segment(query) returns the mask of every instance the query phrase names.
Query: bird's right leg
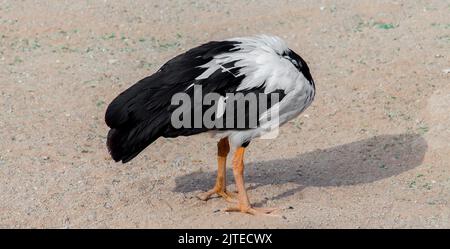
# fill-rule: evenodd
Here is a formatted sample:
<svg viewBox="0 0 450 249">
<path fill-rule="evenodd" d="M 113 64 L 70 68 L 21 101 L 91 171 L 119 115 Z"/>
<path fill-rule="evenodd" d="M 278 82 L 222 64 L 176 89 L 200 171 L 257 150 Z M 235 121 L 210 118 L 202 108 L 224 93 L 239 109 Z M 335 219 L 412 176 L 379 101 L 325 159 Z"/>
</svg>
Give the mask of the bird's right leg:
<svg viewBox="0 0 450 249">
<path fill-rule="evenodd" d="M 236 151 L 233 160 L 233 173 L 235 178 L 236 186 L 238 193 L 238 205 L 234 207 L 227 208 L 226 211 L 231 212 L 239 212 L 246 213 L 254 215 L 258 214 L 269 215 L 277 209 L 263 208 L 255 208 L 250 205 L 249 199 L 245 188 L 244 177 L 243 175 L 244 171 L 244 163 L 243 159 L 244 155 L 245 147 L 240 147 L 236 149 Z"/>
<path fill-rule="evenodd" d="M 218 143 L 218 169 L 216 181 L 215 186 L 210 190 L 204 193 L 199 194 L 197 197 L 202 200 L 207 201 L 214 193 L 222 197 L 227 201 L 234 202 L 233 197 L 233 193 L 226 191 L 226 162 L 227 156 L 230 150 L 229 142 L 227 137 L 221 139 Z"/>
</svg>

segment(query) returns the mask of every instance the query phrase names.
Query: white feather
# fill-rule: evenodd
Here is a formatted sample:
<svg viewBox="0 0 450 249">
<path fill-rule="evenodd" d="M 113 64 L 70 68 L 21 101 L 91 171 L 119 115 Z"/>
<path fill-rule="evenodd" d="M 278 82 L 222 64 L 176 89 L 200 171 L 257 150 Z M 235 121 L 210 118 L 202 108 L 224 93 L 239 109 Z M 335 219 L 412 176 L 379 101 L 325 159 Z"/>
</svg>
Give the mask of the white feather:
<svg viewBox="0 0 450 249">
<path fill-rule="evenodd" d="M 225 113 L 226 107 L 225 109 L 226 104 L 225 102 L 228 97 L 226 97 L 220 96 L 219 100 L 218 101 L 217 109 L 215 118 L 218 119 L 220 119 L 223 115 Z"/>
</svg>

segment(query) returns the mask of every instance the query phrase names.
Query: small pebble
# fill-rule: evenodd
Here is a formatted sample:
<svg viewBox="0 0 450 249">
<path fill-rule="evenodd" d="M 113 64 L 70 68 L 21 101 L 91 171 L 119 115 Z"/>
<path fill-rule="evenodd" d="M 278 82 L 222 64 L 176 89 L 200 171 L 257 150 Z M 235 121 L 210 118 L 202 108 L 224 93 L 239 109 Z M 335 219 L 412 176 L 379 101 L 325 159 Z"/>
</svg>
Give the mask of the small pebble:
<svg viewBox="0 0 450 249">
<path fill-rule="evenodd" d="M 116 59 L 111 59 L 107 61 L 109 62 L 107 63 L 111 64 L 115 64 L 119 61 Z"/>
</svg>

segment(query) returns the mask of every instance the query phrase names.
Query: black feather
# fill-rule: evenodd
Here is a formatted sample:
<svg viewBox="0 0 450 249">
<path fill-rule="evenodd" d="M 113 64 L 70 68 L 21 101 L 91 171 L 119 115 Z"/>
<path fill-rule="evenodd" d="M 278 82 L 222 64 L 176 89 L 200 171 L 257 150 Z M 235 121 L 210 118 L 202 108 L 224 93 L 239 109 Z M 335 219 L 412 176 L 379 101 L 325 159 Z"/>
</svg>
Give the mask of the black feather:
<svg viewBox="0 0 450 249">
<path fill-rule="evenodd" d="M 169 125 L 170 119 L 170 114 L 169 110 L 171 98 L 175 93 L 182 92 L 188 86 L 196 80 L 194 79 L 207 69 L 197 67 L 212 60 L 214 56 L 223 53 L 228 52 L 235 48 L 237 42 L 227 41 L 221 41 L 219 42 L 213 41 L 192 49 L 183 54 L 177 56 L 166 63 L 154 74 L 141 80 L 123 92 L 112 101 L 106 110 L 105 119 L 106 124 L 112 129 L 108 132 L 107 142 L 107 146 L 112 158 L 116 161 L 126 162 L 130 160 L 159 137 L 164 135 Z M 223 83 L 219 86 L 225 86 L 227 80 L 222 78 Z M 204 88 L 213 90 L 215 88 Z"/>
</svg>

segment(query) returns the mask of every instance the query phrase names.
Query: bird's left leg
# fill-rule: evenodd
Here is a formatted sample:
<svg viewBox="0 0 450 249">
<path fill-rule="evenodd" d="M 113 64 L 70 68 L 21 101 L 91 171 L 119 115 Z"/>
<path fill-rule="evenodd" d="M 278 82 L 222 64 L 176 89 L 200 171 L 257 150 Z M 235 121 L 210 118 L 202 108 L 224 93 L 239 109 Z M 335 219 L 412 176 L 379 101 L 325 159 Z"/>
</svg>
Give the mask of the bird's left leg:
<svg viewBox="0 0 450 249">
<path fill-rule="evenodd" d="M 210 190 L 204 193 L 199 194 L 197 197 L 202 200 L 207 201 L 214 193 L 224 198 L 226 201 L 233 202 L 233 193 L 226 191 L 226 162 L 227 156 L 230 150 L 229 142 L 227 137 L 221 139 L 218 143 L 218 169 L 216 181 L 215 186 Z"/>
</svg>

